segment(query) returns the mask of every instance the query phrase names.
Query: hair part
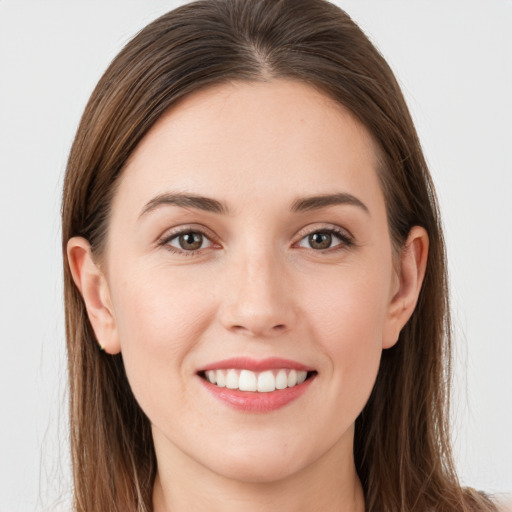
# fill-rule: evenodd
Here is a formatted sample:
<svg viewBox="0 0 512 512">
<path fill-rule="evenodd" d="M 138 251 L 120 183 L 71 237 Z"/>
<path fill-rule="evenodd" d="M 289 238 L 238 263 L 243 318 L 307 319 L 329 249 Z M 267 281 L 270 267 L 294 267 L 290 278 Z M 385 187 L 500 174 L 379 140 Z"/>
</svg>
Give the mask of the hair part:
<svg viewBox="0 0 512 512">
<path fill-rule="evenodd" d="M 90 243 L 94 255 L 100 259 L 106 247 L 110 210 L 118 179 L 133 151 L 161 115 L 185 96 L 214 84 L 232 81 L 266 81 L 283 78 L 307 83 L 349 109 L 369 131 L 378 146 L 381 165 L 378 174 L 385 197 L 391 238 L 396 249 L 402 247 L 412 226 L 423 226 L 429 234 L 429 255 L 425 279 L 416 309 L 394 348 L 385 350 L 371 397 L 356 422 L 354 454 L 357 471 L 363 486 L 367 511 L 494 511 L 494 505 L 482 494 L 460 488 L 451 455 L 448 415 L 449 401 L 451 335 L 444 241 L 435 192 L 414 126 L 397 82 L 385 60 L 347 14 L 325 0 L 204 0 L 181 6 L 148 25 L 125 46 L 103 75 L 86 106 L 69 157 L 62 204 L 63 252 L 71 236 L 84 236 Z M 156 462 L 149 420 L 139 407 L 128 384 L 121 355 L 112 356 L 100 351 L 65 256 L 64 269 L 67 349 L 70 380 L 71 445 L 76 512 L 151 511 Z"/>
</svg>

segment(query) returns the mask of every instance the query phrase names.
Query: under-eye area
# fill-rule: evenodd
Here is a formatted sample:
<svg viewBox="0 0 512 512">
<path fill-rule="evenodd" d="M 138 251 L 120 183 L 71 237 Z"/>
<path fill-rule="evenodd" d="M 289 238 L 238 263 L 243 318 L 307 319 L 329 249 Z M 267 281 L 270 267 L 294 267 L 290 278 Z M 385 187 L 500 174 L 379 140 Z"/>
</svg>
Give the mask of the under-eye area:
<svg viewBox="0 0 512 512">
<path fill-rule="evenodd" d="M 274 369 L 257 372 L 245 369 L 222 369 L 201 371 L 197 374 L 209 383 L 218 387 L 242 391 L 263 393 L 295 387 L 316 376 L 317 371 L 310 371 L 290 369 Z"/>
</svg>

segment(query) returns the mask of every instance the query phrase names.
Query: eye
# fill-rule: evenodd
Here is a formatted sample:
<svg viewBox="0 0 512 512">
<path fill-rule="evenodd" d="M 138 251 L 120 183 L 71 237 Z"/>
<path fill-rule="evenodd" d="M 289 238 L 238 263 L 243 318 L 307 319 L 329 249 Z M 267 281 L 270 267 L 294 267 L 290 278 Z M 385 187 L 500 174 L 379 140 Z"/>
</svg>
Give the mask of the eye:
<svg viewBox="0 0 512 512">
<path fill-rule="evenodd" d="M 177 233 L 175 233 L 162 240 L 161 245 L 167 246 L 172 252 L 193 254 L 198 251 L 212 246 L 213 244 L 209 238 L 205 234 L 200 231 L 187 230 Z"/>
<path fill-rule="evenodd" d="M 352 240 L 343 232 L 333 229 L 325 229 L 321 230 L 318 230 L 311 233 L 304 237 L 299 241 L 298 246 L 312 249 L 320 251 L 329 249 L 346 247 L 352 245 Z"/>
</svg>

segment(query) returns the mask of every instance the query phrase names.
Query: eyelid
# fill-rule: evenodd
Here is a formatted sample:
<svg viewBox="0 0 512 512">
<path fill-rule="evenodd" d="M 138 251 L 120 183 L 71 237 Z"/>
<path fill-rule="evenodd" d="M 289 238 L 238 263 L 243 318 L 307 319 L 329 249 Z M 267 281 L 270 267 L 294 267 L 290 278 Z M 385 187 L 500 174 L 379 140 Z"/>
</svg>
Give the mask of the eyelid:
<svg viewBox="0 0 512 512">
<path fill-rule="evenodd" d="M 216 239 L 217 238 L 209 229 L 204 226 L 196 224 L 191 224 L 189 225 L 181 225 L 167 230 L 160 236 L 158 238 L 156 242 L 158 246 L 162 246 L 175 253 L 189 255 L 193 255 L 198 253 L 213 246 L 221 246 Z M 198 233 L 200 234 L 210 241 L 211 245 L 209 247 L 195 250 L 188 250 L 180 249 L 169 244 L 170 241 L 185 233 Z"/>
<path fill-rule="evenodd" d="M 174 253 L 187 256 L 192 256 L 202 252 L 213 247 L 218 248 L 222 248 L 216 237 L 209 229 L 202 225 L 196 224 L 182 225 L 166 230 L 157 240 L 157 245 L 162 246 Z M 351 247 L 356 245 L 353 235 L 346 229 L 336 225 L 328 224 L 316 224 L 307 226 L 300 230 L 296 237 L 296 241 L 292 243 L 292 247 L 297 247 L 300 242 L 305 238 L 315 233 L 329 233 L 339 238 L 341 242 L 334 246 L 324 249 L 304 248 L 319 253 L 324 253 L 333 252 Z M 170 245 L 169 242 L 174 239 L 185 233 L 199 233 L 209 241 L 211 245 L 207 247 L 194 250 L 186 250 Z"/>
<path fill-rule="evenodd" d="M 347 235 L 344 231 L 338 228 L 325 228 L 323 229 L 316 229 L 310 232 L 301 238 L 294 245 L 311 252 L 321 255 L 328 255 L 337 254 L 338 252 L 345 251 L 353 247 L 355 244 L 352 238 Z M 327 233 L 332 237 L 337 238 L 339 242 L 332 246 L 320 249 L 312 247 L 306 247 L 301 245 L 302 241 L 307 240 L 313 233 Z"/>
<path fill-rule="evenodd" d="M 300 240 L 304 237 L 317 232 L 332 232 L 337 233 L 346 238 L 354 241 L 354 237 L 351 232 L 347 229 L 340 226 L 334 224 L 322 223 L 316 223 L 303 227 L 297 234 L 295 239 Z"/>
</svg>

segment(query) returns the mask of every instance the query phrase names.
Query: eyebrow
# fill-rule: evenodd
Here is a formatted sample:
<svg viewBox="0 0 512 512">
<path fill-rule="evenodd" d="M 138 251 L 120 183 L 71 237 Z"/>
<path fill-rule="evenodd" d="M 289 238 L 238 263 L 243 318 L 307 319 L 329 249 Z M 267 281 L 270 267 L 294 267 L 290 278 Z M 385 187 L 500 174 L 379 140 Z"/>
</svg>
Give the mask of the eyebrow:
<svg viewBox="0 0 512 512">
<path fill-rule="evenodd" d="M 192 208 L 218 214 L 229 214 L 229 209 L 226 204 L 215 199 L 193 194 L 175 193 L 164 193 L 158 195 L 152 199 L 145 205 L 140 214 L 139 218 L 160 207 L 166 205 L 176 206 L 186 208 Z M 293 202 L 291 206 L 291 211 L 295 213 L 310 211 L 336 205 L 352 205 L 360 208 L 367 213 L 370 211 L 364 203 L 354 196 L 348 193 L 334 193 L 300 198 Z"/>
<path fill-rule="evenodd" d="M 304 198 L 300 198 L 293 202 L 291 208 L 291 212 L 302 212 L 314 210 L 336 205 L 350 205 L 358 207 L 368 214 L 370 213 L 368 208 L 364 203 L 354 196 L 348 193 L 337 193 L 333 194 L 325 194 L 316 196 L 312 196 Z"/>
<path fill-rule="evenodd" d="M 219 214 L 227 214 L 229 211 L 225 204 L 217 200 L 210 198 L 192 194 L 176 193 L 163 193 L 150 200 L 144 207 L 139 216 L 139 218 L 156 209 L 164 205 L 171 205 L 186 208 L 192 208 Z"/>
</svg>

